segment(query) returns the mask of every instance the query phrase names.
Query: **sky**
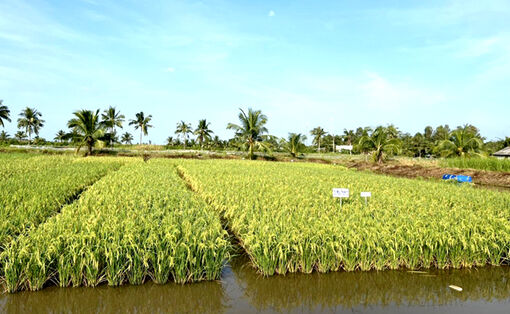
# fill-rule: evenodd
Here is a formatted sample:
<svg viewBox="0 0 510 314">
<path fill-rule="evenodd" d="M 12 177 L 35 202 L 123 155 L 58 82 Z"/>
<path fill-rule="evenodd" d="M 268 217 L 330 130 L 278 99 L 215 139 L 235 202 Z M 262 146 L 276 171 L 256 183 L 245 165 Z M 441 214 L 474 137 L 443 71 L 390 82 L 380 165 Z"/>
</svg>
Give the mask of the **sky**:
<svg viewBox="0 0 510 314">
<path fill-rule="evenodd" d="M 413 133 L 421 131 L 428 125 L 448 124 L 452 127 L 468 123 L 477 125 L 486 139 L 498 139 L 510 135 L 510 0 L 395 1 L 127 1 L 77 0 L 47 1 L 1 0 L 0 5 L 0 97 L 11 111 L 13 123 L 6 123 L 5 131 L 14 135 L 18 113 L 26 106 L 38 109 L 46 122 L 39 135 L 51 140 L 59 129 L 64 129 L 73 112 L 80 109 L 104 109 L 113 105 L 131 120 L 138 111 L 154 116 L 147 140 L 162 145 L 168 136 L 174 136 L 176 125 L 181 119 L 196 127 L 198 120 L 206 118 L 215 134 L 224 139 L 233 137 L 233 131 L 225 129 L 228 122 L 236 122 L 240 107 L 261 110 L 268 118 L 267 126 L 271 135 L 286 137 L 289 132 L 304 133 L 311 140 L 310 129 L 320 126 L 333 135 L 355 127 L 394 124 L 402 131 Z M 136 140 L 139 133 L 126 123 L 122 132 L 131 132 Z"/>
</svg>

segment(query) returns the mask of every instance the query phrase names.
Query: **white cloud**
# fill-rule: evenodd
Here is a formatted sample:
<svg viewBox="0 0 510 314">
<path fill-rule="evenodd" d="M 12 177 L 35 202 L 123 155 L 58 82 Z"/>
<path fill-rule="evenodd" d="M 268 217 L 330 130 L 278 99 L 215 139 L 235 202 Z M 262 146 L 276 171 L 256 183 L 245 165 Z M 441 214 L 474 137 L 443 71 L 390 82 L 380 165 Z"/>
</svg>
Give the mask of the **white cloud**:
<svg viewBox="0 0 510 314">
<path fill-rule="evenodd" d="M 271 17 L 275 16 L 275 12 L 272 10 L 270 10 L 268 14 L 269 17 Z"/>
<path fill-rule="evenodd" d="M 170 72 L 171 73 L 175 72 L 175 68 L 171 67 L 167 67 L 165 70 L 165 72 Z"/>
</svg>

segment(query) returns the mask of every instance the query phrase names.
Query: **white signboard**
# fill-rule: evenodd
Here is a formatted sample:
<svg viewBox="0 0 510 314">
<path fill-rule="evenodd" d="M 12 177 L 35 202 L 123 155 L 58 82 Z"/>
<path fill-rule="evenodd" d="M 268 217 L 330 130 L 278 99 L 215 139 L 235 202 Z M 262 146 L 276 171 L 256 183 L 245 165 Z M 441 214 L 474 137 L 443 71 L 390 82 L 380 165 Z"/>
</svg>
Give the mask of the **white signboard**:
<svg viewBox="0 0 510 314">
<path fill-rule="evenodd" d="M 338 198 L 348 198 L 349 196 L 349 189 L 345 188 L 333 188 L 333 197 Z"/>
<path fill-rule="evenodd" d="M 353 146 L 351 145 L 336 145 L 336 151 L 346 150 L 351 151 L 353 150 Z"/>
<path fill-rule="evenodd" d="M 371 197 L 371 192 L 361 192 L 361 197 Z"/>
</svg>

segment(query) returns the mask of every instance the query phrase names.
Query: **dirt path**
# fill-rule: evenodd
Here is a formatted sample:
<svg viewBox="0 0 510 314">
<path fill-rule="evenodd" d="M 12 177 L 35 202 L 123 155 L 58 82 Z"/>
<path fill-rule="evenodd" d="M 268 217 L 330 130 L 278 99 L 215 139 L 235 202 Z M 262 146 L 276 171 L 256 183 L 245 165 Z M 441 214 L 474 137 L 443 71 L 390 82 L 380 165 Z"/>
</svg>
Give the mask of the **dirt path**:
<svg viewBox="0 0 510 314">
<path fill-rule="evenodd" d="M 471 176 L 475 185 L 503 190 L 510 191 L 510 172 L 499 172 L 479 170 L 470 169 L 442 168 L 434 166 L 408 165 L 401 164 L 397 162 L 393 162 L 382 164 L 376 164 L 368 162 L 358 161 L 350 161 L 344 164 L 344 165 L 350 168 L 354 168 L 360 170 L 368 170 L 377 173 L 409 178 L 415 178 L 420 177 L 425 178 L 442 179 L 443 174 L 459 174 Z"/>
</svg>

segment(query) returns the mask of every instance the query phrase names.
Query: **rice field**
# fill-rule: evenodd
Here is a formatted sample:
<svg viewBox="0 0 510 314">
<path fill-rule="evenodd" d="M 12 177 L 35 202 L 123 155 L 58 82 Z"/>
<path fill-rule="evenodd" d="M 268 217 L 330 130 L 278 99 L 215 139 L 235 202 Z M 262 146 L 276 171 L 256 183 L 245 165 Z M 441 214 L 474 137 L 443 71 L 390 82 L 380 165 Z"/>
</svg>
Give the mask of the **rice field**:
<svg viewBox="0 0 510 314">
<path fill-rule="evenodd" d="M 341 166 L 304 163 L 284 163 L 232 160 L 186 160 L 119 158 L 55 156 L 7 157 L 0 154 L 4 166 L 0 172 L 6 178 L 0 183 L 1 227 L 0 276 L 6 291 L 39 290 L 48 285 L 92 287 L 103 284 L 114 286 L 127 284 L 138 285 L 148 281 L 163 284 L 169 282 L 184 283 L 219 279 L 223 268 L 234 253 L 232 238 L 239 244 L 256 270 L 267 277 L 275 274 L 394 269 L 462 268 L 508 264 L 510 260 L 510 193 L 479 189 L 440 182 L 389 177 L 347 169 Z M 349 188 L 351 195 L 341 203 L 332 196 L 332 188 Z M 359 195 L 369 190 L 373 196 L 366 202 Z"/>
<path fill-rule="evenodd" d="M 9 292 L 24 290 L 40 290 L 47 282 L 53 282 L 62 287 L 75 286 L 95 286 L 103 282 L 114 287 L 125 283 L 140 284 L 149 278 L 157 283 L 163 284 L 170 280 L 180 283 L 217 279 L 230 250 L 230 244 L 227 233 L 222 228 L 218 213 L 208 209 L 206 204 L 192 194 L 178 176 L 173 165 L 163 160 L 156 160 L 146 164 L 140 161 L 131 163 L 115 173 L 110 173 L 87 190 L 78 201 L 63 208 L 60 214 L 53 217 L 43 224 L 11 242 L 1 256 L 6 286 Z"/>
<path fill-rule="evenodd" d="M 415 269 L 435 267 L 440 268 L 457 268 L 508 263 L 510 256 L 510 193 L 480 190 L 437 182 L 388 177 L 326 165 L 235 161 L 182 161 L 179 168 L 194 190 L 225 217 L 232 231 L 238 238 L 256 268 L 264 275 L 283 274 L 290 272 L 377 270 L 402 268 Z M 338 199 L 332 199 L 332 188 L 349 188 L 352 196 L 340 206 Z M 372 191 L 372 197 L 367 204 L 359 197 L 361 191 Z"/>
<path fill-rule="evenodd" d="M 107 158 L 102 160 L 76 159 L 71 157 L 53 156 L 39 156 L 35 157 L 25 154 L 11 156 L 4 154 L 0 154 L 0 161 L 2 165 L 0 172 L 1 179 L 0 186 L 0 253 L 7 243 L 28 228 L 36 226 L 59 211 L 62 206 L 76 197 L 79 193 L 109 172 L 118 169 L 122 163 L 120 159 Z"/>
</svg>

